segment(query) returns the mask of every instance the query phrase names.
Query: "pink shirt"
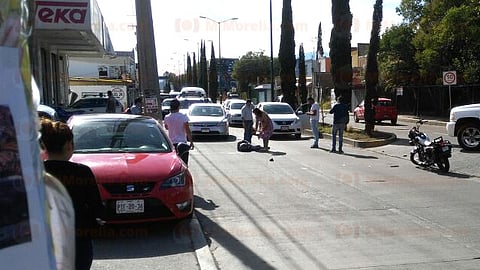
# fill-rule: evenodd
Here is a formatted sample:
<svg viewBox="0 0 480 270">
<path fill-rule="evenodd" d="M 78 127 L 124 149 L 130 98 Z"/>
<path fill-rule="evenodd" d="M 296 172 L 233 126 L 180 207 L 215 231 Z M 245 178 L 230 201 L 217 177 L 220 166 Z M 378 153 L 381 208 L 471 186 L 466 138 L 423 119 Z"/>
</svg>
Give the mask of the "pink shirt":
<svg viewBox="0 0 480 270">
<path fill-rule="evenodd" d="M 185 123 L 188 123 L 189 119 L 185 114 L 179 112 L 175 112 L 169 114 L 165 116 L 164 123 L 165 127 L 167 128 L 170 140 L 175 144 L 178 143 L 183 142 L 187 142 L 187 137 L 184 126 Z"/>
</svg>

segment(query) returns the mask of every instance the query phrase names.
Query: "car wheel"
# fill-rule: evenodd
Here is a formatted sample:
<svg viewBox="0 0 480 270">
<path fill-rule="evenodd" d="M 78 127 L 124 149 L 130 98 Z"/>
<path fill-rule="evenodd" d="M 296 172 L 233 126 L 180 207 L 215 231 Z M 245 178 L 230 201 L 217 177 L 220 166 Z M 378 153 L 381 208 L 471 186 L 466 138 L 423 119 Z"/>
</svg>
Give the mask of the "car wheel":
<svg viewBox="0 0 480 270">
<path fill-rule="evenodd" d="M 473 123 L 468 123 L 461 126 L 458 131 L 457 138 L 459 144 L 463 149 L 471 151 L 476 150 L 480 150 L 480 125 Z"/>
<path fill-rule="evenodd" d="M 295 134 L 295 138 L 297 139 L 301 139 L 301 133 L 297 134 Z"/>
<path fill-rule="evenodd" d="M 391 122 L 392 125 L 396 125 L 397 123 L 397 119 L 392 119 Z"/>
<path fill-rule="evenodd" d="M 356 113 L 354 113 L 354 120 L 357 124 L 359 121 L 359 119 Z"/>
</svg>

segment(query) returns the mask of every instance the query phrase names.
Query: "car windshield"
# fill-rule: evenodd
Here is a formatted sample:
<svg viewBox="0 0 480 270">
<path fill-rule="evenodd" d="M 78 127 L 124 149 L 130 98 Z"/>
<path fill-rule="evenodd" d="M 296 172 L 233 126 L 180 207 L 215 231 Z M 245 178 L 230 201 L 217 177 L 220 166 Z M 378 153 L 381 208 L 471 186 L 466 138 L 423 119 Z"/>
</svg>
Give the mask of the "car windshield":
<svg viewBox="0 0 480 270">
<path fill-rule="evenodd" d="M 185 100 L 180 100 L 180 109 L 188 109 L 191 104 L 198 103 L 204 103 L 207 101 L 203 99 L 187 99 Z"/>
<path fill-rule="evenodd" d="M 393 106 L 392 102 L 387 100 L 381 100 L 383 101 L 378 101 L 377 106 L 381 106 L 388 107 Z"/>
<path fill-rule="evenodd" d="M 287 104 L 267 104 L 263 106 L 262 109 L 269 114 L 292 114 L 294 113 L 291 107 Z"/>
<path fill-rule="evenodd" d="M 190 115 L 193 116 L 213 116 L 217 117 L 219 116 L 223 116 L 223 111 L 221 107 L 211 106 L 196 106 L 191 110 Z"/>
<path fill-rule="evenodd" d="M 155 123 L 151 121 L 143 119 L 99 119 L 97 120 L 91 120 L 74 123 L 72 129 L 74 136 L 74 153 L 81 153 L 130 152 L 171 152 L 171 147 L 165 135 Z"/>
<path fill-rule="evenodd" d="M 236 102 L 234 104 L 233 102 L 230 106 L 230 109 L 241 109 L 245 104 L 246 103 Z"/>
</svg>

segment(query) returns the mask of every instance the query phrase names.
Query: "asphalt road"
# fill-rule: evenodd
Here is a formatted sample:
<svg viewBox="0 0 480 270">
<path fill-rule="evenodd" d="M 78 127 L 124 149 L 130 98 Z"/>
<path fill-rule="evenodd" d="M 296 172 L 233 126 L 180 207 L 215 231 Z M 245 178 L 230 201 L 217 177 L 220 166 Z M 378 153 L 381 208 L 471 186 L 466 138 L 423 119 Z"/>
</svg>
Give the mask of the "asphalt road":
<svg viewBox="0 0 480 270">
<path fill-rule="evenodd" d="M 436 171 L 417 168 L 405 158 L 374 151 L 346 146 L 344 155 L 328 153 L 329 141 L 320 141 L 321 149 L 309 149 L 310 142 L 308 138 L 301 140 L 279 138 L 272 140 L 270 153 L 241 153 L 236 151 L 236 141 L 233 137 L 230 142 L 200 141 L 192 154 L 191 169 L 195 178 L 197 216 L 209 243 L 209 248 L 219 269 L 477 269 L 480 255 L 480 190 L 479 179 L 462 173 L 440 174 Z M 240 138 L 242 129 L 234 129 L 232 133 Z"/>
<path fill-rule="evenodd" d="M 195 150 L 191 151 L 190 168 L 195 178 L 195 194 L 196 218 L 190 223 L 184 222 L 108 228 L 104 236 L 95 240 L 95 257 L 93 269 L 377 269 L 478 269 L 480 257 L 480 188 L 478 153 L 465 153 L 455 148 L 452 159 L 452 172 L 444 175 L 434 170 L 415 167 L 408 159 L 410 148 L 405 138 L 411 123 L 400 123 L 396 126 L 383 125 L 376 127 L 396 133 L 399 139 L 390 145 L 366 149 L 355 148 L 345 144 L 343 155 L 329 153 L 330 140 L 320 140 L 320 149 L 310 149 L 310 137 L 300 139 L 276 137 L 270 142 L 271 150 L 266 153 L 241 153 L 236 151 L 236 142 L 242 138 L 242 128 L 232 128 L 229 140 L 206 139 L 197 141 Z M 443 131 L 441 126 L 426 126 L 425 131 L 434 135 Z M 463 156 L 470 157 L 466 165 Z M 253 143 L 262 143 L 254 138 Z"/>
</svg>

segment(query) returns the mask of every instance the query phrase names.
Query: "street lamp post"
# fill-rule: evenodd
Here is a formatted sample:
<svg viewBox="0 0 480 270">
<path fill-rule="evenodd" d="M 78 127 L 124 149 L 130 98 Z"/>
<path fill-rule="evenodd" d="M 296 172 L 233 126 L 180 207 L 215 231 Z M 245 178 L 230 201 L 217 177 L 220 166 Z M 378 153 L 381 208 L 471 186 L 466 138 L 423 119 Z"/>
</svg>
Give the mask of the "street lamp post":
<svg viewBox="0 0 480 270">
<path fill-rule="evenodd" d="M 235 17 L 227 19 L 220 21 L 215 20 L 211 18 L 204 16 L 200 16 L 200 18 L 209 20 L 216 23 L 218 26 L 218 43 L 219 61 L 220 65 L 219 66 L 219 86 L 221 86 L 222 70 L 223 64 L 221 54 L 221 24 L 225 22 L 233 20 L 237 20 L 238 18 Z"/>
</svg>

